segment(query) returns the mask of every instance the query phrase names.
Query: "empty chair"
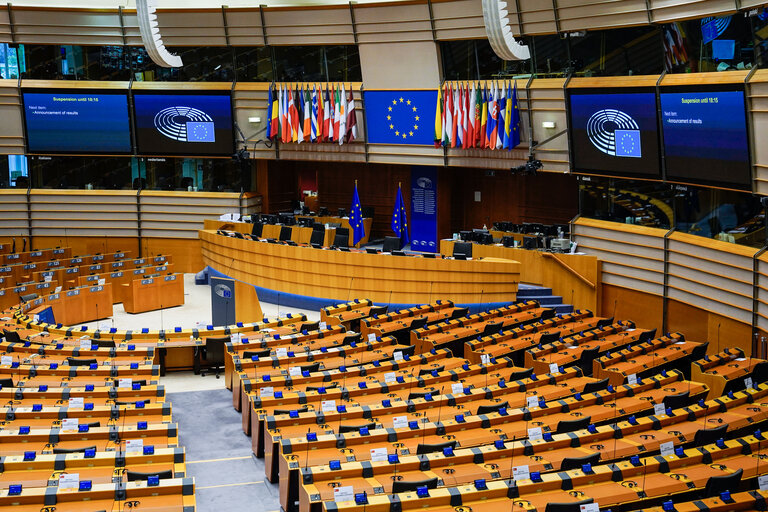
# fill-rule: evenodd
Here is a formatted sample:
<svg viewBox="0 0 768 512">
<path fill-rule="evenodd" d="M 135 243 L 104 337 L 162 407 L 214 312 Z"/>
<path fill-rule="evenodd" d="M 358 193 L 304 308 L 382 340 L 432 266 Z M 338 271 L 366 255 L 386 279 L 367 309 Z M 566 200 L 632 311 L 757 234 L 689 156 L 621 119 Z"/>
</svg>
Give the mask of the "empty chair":
<svg viewBox="0 0 768 512">
<path fill-rule="evenodd" d="M 306 371 L 310 373 L 313 373 L 319 371 L 320 364 L 321 363 L 318 362 L 307 365 L 303 365 L 299 367 L 302 372 Z"/>
<path fill-rule="evenodd" d="M 5 329 L 3 329 L 3 333 L 4 337 L 8 342 L 13 343 L 21 343 L 21 340 L 19 335 L 18 332 L 14 331 L 10 331 Z"/>
<path fill-rule="evenodd" d="M 640 343 L 649 341 L 655 338 L 656 334 L 656 328 L 654 328 L 649 331 L 643 332 L 640 336 L 638 340 Z"/>
<path fill-rule="evenodd" d="M 310 245 L 318 245 L 322 246 L 324 242 L 325 236 L 325 232 L 324 228 L 320 229 L 321 230 L 313 229 L 310 238 Z"/>
<path fill-rule="evenodd" d="M 36 293 L 30 293 L 28 294 L 20 295 L 20 298 L 22 302 L 28 302 L 34 300 L 38 298 L 38 294 Z"/>
<path fill-rule="evenodd" d="M 344 345 L 350 345 L 353 343 L 357 343 L 361 341 L 361 334 L 356 332 L 348 332 L 347 334 L 346 332 L 342 343 Z"/>
<path fill-rule="evenodd" d="M 764 362 L 757 363 L 754 367 L 752 373 L 752 379 L 754 384 L 758 384 L 764 382 L 768 379 L 768 362 Z"/>
<path fill-rule="evenodd" d="M 264 357 L 269 357 L 271 353 L 270 349 L 263 349 L 265 350 L 251 351 L 246 351 L 242 352 L 241 357 L 242 359 L 249 360 L 255 356 L 259 358 Z"/>
<path fill-rule="evenodd" d="M 442 452 L 446 447 L 455 448 L 456 446 L 456 441 L 449 441 L 449 442 L 433 444 L 417 444 L 417 454 L 422 454 L 438 452 Z"/>
<path fill-rule="evenodd" d="M 336 247 L 349 247 L 349 235 L 342 233 L 337 229 L 336 233 L 335 233 L 333 245 Z"/>
<path fill-rule="evenodd" d="M 743 474 L 743 469 L 740 468 L 734 473 L 721 476 L 710 477 L 707 482 L 703 494 L 703 498 L 718 496 L 725 491 L 735 492 L 739 489 L 739 485 Z"/>
<path fill-rule="evenodd" d="M 273 414 L 274 416 L 285 415 L 289 414 L 294 410 L 298 412 L 299 413 L 303 413 L 308 412 L 309 408 L 305 406 L 298 409 L 275 409 L 273 410 Z"/>
<path fill-rule="evenodd" d="M 676 409 L 687 406 L 691 403 L 691 399 L 688 391 L 686 391 L 681 393 L 672 395 L 668 395 L 664 397 L 663 402 L 666 408 Z"/>
<path fill-rule="evenodd" d="M 419 370 L 419 376 L 428 375 L 432 373 L 433 371 L 440 372 L 444 371 L 445 367 L 443 366 L 437 366 L 439 367 L 427 368 L 423 368 Z"/>
<path fill-rule="evenodd" d="M 215 370 L 215 377 L 218 379 L 220 375 L 221 369 L 224 363 L 225 344 L 230 341 L 230 336 L 225 337 L 209 337 L 205 339 L 205 345 L 202 353 L 203 359 L 208 365 L 208 371 Z M 206 372 L 204 370 L 200 375 L 205 376 Z"/>
<path fill-rule="evenodd" d="M 499 333 L 503 327 L 503 323 L 499 322 L 494 323 L 487 323 L 484 327 L 482 334 L 482 336 L 488 336 Z"/>
<path fill-rule="evenodd" d="M 585 376 L 592 376 L 593 370 L 593 362 L 599 355 L 600 346 L 589 349 L 584 349 L 581 354 L 580 359 L 579 365 L 582 371 Z"/>
<path fill-rule="evenodd" d="M 2 378 L 4 379 L 0 379 L 0 389 L 5 388 L 10 388 L 14 387 L 14 384 L 12 378 Z"/>
<path fill-rule="evenodd" d="M 464 307 L 462 308 L 455 308 L 452 313 L 450 318 L 453 319 L 464 317 L 469 315 L 469 309 L 468 307 Z"/>
<path fill-rule="evenodd" d="M 594 499 L 590 498 L 584 500 L 572 502 L 555 503 L 553 502 L 547 503 L 545 510 L 545 512 L 580 512 L 581 508 L 581 505 L 589 504 L 594 502 Z"/>
<path fill-rule="evenodd" d="M 540 336 L 539 343 L 543 344 L 547 344 L 552 343 L 559 340 L 562 332 L 558 331 L 553 333 L 545 333 Z"/>
<path fill-rule="evenodd" d="M 411 323 L 410 328 L 411 330 L 425 327 L 427 324 L 427 317 L 421 317 L 423 318 L 418 318 L 413 320 Z"/>
<path fill-rule="evenodd" d="M 371 430 L 375 428 L 376 423 L 364 423 L 366 424 L 352 425 L 344 424 L 340 424 L 337 431 L 341 434 L 351 432 L 359 432 L 363 428 L 367 428 Z"/>
<path fill-rule="evenodd" d="M 525 379 L 531 376 L 533 372 L 533 368 L 529 368 L 524 370 L 511 373 L 509 377 L 509 381 L 515 381 Z"/>
<path fill-rule="evenodd" d="M 82 359 L 71 357 L 67 357 L 68 364 L 73 367 L 76 366 L 89 366 L 97 363 L 97 358 L 86 359 Z"/>
<path fill-rule="evenodd" d="M 384 238 L 383 249 L 384 252 L 391 252 L 402 249 L 401 242 L 401 238 L 392 236 L 388 236 Z"/>
<path fill-rule="evenodd" d="M 586 417 L 573 420 L 562 420 L 558 422 L 556 430 L 556 434 L 571 432 L 578 430 L 586 429 L 591 422 L 591 416 Z"/>
<path fill-rule="evenodd" d="M 437 488 L 438 482 L 438 477 L 426 480 L 416 481 L 395 480 L 393 483 L 392 493 L 398 493 L 410 491 L 415 491 L 421 487 L 426 487 L 429 489 Z"/>
<path fill-rule="evenodd" d="M 132 471 L 127 471 L 127 479 L 130 483 L 130 481 L 145 481 L 151 476 L 156 476 L 160 479 L 169 479 L 173 478 L 172 470 L 165 470 L 167 471 L 155 472 L 151 472 L 147 473 Z"/>
<path fill-rule="evenodd" d="M 380 315 L 386 314 L 388 310 L 388 306 L 384 305 L 382 306 L 372 306 L 369 311 L 369 316 Z"/>
<path fill-rule="evenodd" d="M 339 387 L 339 383 L 331 383 L 333 384 L 328 384 L 320 386 L 306 386 L 305 390 L 310 391 L 318 391 L 322 388 L 327 389 L 334 389 Z"/>
<path fill-rule="evenodd" d="M 83 453 L 88 450 L 96 450 L 96 446 L 89 446 L 87 447 L 75 448 L 69 449 L 63 448 L 59 448 L 53 447 L 53 453 L 56 454 L 80 453 Z"/>
<path fill-rule="evenodd" d="M 285 226 L 285 225 L 281 227 L 279 238 L 280 241 L 286 241 L 291 239 L 292 232 L 292 228 L 289 226 Z"/>
<path fill-rule="evenodd" d="M 564 471 L 572 469 L 580 469 L 585 464 L 589 464 L 594 465 L 598 463 L 600 459 L 600 452 L 594 452 L 596 453 L 582 457 L 567 457 L 562 460 L 560 468 L 561 471 Z"/>
<path fill-rule="evenodd" d="M 261 238 L 262 236 L 264 224 L 260 222 L 253 223 L 251 235 L 254 237 Z"/>
<path fill-rule="evenodd" d="M 306 322 L 301 324 L 299 328 L 300 333 L 301 332 L 306 331 L 314 331 L 319 329 L 319 321 L 314 321 L 316 322 Z"/>
<path fill-rule="evenodd" d="M 453 248 L 453 257 L 457 257 L 457 255 L 463 256 L 464 258 L 468 258 L 472 256 L 472 244 L 469 242 L 455 242 Z"/>
<path fill-rule="evenodd" d="M 475 415 L 489 414 L 487 413 L 496 412 L 501 409 L 505 409 L 509 408 L 509 404 L 506 400 L 505 402 L 497 404 L 491 405 L 479 405 Z"/>
<path fill-rule="evenodd" d="M 706 353 L 708 346 L 709 342 L 704 342 L 694 347 L 689 358 L 690 361 L 695 361 L 699 359 L 703 358 Z"/>
<path fill-rule="evenodd" d="M 99 339 L 97 343 L 99 347 L 115 348 L 116 347 L 115 342 L 114 340 Z"/>
<path fill-rule="evenodd" d="M 721 425 L 721 426 L 709 429 L 700 429 L 696 432 L 693 443 L 694 446 L 701 446 L 713 443 L 719 439 L 725 438 L 728 429 L 728 425 Z"/>
<path fill-rule="evenodd" d="M 591 393 L 605 389 L 606 389 L 609 382 L 609 378 L 605 378 L 595 382 L 588 382 L 584 388 L 583 393 Z"/>
<path fill-rule="evenodd" d="M 601 327 L 605 327 L 610 325 L 613 323 L 614 317 L 609 317 L 611 318 L 605 318 L 598 321 L 596 325 L 597 328 Z"/>
</svg>

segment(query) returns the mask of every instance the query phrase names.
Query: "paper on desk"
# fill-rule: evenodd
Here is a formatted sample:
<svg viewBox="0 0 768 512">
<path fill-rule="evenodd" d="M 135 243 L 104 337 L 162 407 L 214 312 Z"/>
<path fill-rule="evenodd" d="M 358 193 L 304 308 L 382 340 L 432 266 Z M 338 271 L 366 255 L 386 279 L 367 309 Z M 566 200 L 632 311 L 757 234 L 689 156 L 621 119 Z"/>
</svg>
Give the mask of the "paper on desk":
<svg viewBox="0 0 768 512">
<path fill-rule="evenodd" d="M 513 480 L 517 481 L 530 478 L 530 473 L 528 465 L 517 466 L 513 467 Z"/>
<path fill-rule="evenodd" d="M 542 427 L 535 427 L 533 428 L 528 429 L 528 435 L 529 441 L 534 441 L 543 439 Z"/>
<path fill-rule="evenodd" d="M 143 452 L 143 439 L 129 439 L 125 441 L 126 443 L 126 453 L 137 453 Z"/>
<path fill-rule="evenodd" d="M 393 428 L 406 428 L 408 425 L 408 417 L 406 416 L 395 416 L 397 417 L 393 417 Z"/>
<path fill-rule="evenodd" d="M 68 407 L 74 409 L 82 409 L 84 406 L 84 398 L 82 397 L 73 397 L 69 399 L 68 403 Z"/>
<path fill-rule="evenodd" d="M 527 396 L 526 399 L 526 407 L 529 408 L 538 407 L 539 403 L 538 396 L 534 395 L 532 396 Z"/>
<path fill-rule="evenodd" d="M 353 486 L 342 486 L 334 488 L 333 494 L 335 502 L 350 501 L 354 501 L 354 490 Z"/>
<path fill-rule="evenodd" d="M 637 375 L 633 373 L 633 374 L 628 375 L 627 379 L 629 385 L 636 385 L 637 383 Z"/>
<path fill-rule="evenodd" d="M 272 386 L 268 386 L 259 389 L 259 396 L 263 398 L 263 397 L 267 397 L 271 398 L 274 397 L 274 389 Z"/>
<path fill-rule="evenodd" d="M 302 371 L 300 367 L 290 367 L 289 370 L 289 375 L 292 377 L 298 377 L 302 375 Z"/>
<path fill-rule="evenodd" d="M 393 354 L 393 359 L 396 361 L 401 361 L 404 359 L 403 356 L 402 351 L 395 351 Z"/>
<path fill-rule="evenodd" d="M 673 455 L 674 453 L 674 443 L 671 441 L 663 443 L 660 444 L 660 455 L 664 457 L 664 456 Z"/>
<path fill-rule="evenodd" d="M 118 381 L 118 388 L 132 388 L 132 378 L 120 378 Z"/>
<path fill-rule="evenodd" d="M 370 460 L 373 462 L 387 461 L 388 457 L 387 448 L 374 448 L 370 450 Z"/>
<path fill-rule="evenodd" d="M 656 416 L 665 415 L 666 413 L 665 405 L 662 403 L 657 403 L 659 404 L 654 404 L 654 415 Z"/>
<path fill-rule="evenodd" d="M 79 489 L 79 473 L 62 473 L 59 478 L 58 487 L 60 489 Z"/>
<path fill-rule="evenodd" d="M 369 333 L 367 338 L 369 342 L 375 342 L 376 340 L 376 334 L 374 333 Z"/>
<path fill-rule="evenodd" d="M 327 323 L 325 322 L 319 322 L 319 330 L 323 330 L 327 329 Z"/>
<path fill-rule="evenodd" d="M 321 408 L 322 412 L 335 412 L 336 410 L 336 401 L 334 400 L 325 400 L 321 401 Z"/>
<path fill-rule="evenodd" d="M 584 504 L 580 505 L 580 512 L 600 512 L 599 506 L 598 503 L 593 502 L 593 503 Z"/>
<path fill-rule="evenodd" d="M 452 383 L 451 386 L 451 394 L 455 394 L 454 395 L 463 393 L 463 384 L 461 383 Z"/>
<path fill-rule="evenodd" d="M 12 356 L 8 356 L 4 355 L 5 356 L 0 356 L 0 364 L 3 365 L 11 365 L 13 361 L 13 360 Z"/>
<path fill-rule="evenodd" d="M 68 432 L 77 431 L 79 426 L 79 418 L 63 418 L 61 421 L 61 432 Z"/>
<path fill-rule="evenodd" d="M 389 383 L 396 382 L 396 373 L 394 372 L 386 372 L 384 376 L 385 383 Z"/>
</svg>

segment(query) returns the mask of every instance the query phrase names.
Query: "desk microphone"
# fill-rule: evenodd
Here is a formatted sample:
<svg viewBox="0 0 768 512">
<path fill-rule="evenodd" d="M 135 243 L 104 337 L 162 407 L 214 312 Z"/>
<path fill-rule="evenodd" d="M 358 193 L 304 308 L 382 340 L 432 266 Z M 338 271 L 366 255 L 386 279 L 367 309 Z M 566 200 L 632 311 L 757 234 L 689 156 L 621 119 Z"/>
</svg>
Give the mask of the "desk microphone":
<svg viewBox="0 0 768 512">
<path fill-rule="evenodd" d="M 516 435 L 513 434 L 512 445 L 512 452 L 510 458 L 510 470 L 509 485 L 511 486 L 513 482 L 514 461 L 515 445 Z"/>
<path fill-rule="evenodd" d="M 443 395 L 444 390 L 444 386 L 442 386 L 440 392 L 440 399 L 438 408 L 438 412 L 437 425 L 438 427 L 441 423 L 441 409 L 443 401 L 444 396 Z"/>
<path fill-rule="evenodd" d="M 721 324 L 719 323 L 718 322 L 717 333 L 717 350 L 718 354 L 720 352 L 719 348 L 720 334 L 720 328 Z"/>
<path fill-rule="evenodd" d="M 305 457 L 305 472 L 308 468 L 309 458 L 310 445 L 310 442 L 307 435 L 307 437 L 305 437 L 307 445 L 307 447 Z M 308 427 L 307 434 L 311 433 L 309 432 L 312 430 Z"/>
</svg>

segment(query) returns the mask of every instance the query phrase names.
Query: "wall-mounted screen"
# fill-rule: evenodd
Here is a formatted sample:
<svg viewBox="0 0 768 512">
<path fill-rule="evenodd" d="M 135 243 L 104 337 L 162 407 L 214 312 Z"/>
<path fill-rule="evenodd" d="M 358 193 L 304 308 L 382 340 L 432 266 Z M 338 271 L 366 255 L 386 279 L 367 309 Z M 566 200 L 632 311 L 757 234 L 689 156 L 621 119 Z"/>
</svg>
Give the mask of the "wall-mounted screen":
<svg viewBox="0 0 768 512">
<path fill-rule="evenodd" d="M 747 128 L 745 100 L 743 86 L 729 86 L 707 87 L 663 88 L 660 93 L 666 176 L 667 180 L 749 188 L 751 181 L 751 170 Z"/>
<path fill-rule="evenodd" d="M 576 172 L 660 178 L 660 166 L 656 97 L 653 89 L 615 89 L 576 89 L 569 91 L 568 119 L 569 123 L 572 171 Z"/>
<path fill-rule="evenodd" d="M 26 90 L 22 92 L 25 116 L 27 151 L 31 153 L 103 153 L 114 154 L 131 153 L 131 142 L 127 92 L 81 91 Z"/>
<path fill-rule="evenodd" d="M 138 150 L 140 154 L 186 155 L 195 156 L 233 155 L 234 151 L 234 142 L 231 103 L 229 91 L 225 93 L 212 94 L 156 93 L 134 93 L 134 104 L 135 126 Z"/>
</svg>

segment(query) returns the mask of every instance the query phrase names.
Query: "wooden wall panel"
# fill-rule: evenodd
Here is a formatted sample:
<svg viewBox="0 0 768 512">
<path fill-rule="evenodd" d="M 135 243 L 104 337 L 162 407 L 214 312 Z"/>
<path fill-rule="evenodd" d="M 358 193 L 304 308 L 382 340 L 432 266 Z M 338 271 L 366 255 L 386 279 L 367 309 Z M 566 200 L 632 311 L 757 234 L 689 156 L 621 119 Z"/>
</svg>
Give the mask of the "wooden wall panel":
<svg viewBox="0 0 768 512">
<path fill-rule="evenodd" d="M 660 296 L 621 286 L 610 285 L 603 283 L 602 290 L 602 308 L 599 314 L 606 317 L 614 317 L 618 319 L 628 319 L 634 321 L 639 327 L 648 329 L 656 328 L 658 333 L 662 333 L 663 300 Z"/>
<path fill-rule="evenodd" d="M 33 189 L 30 195 L 32 236 L 63 237 L 74 236 L 107 238 L 111 236 L 125 238 L 138 237 L 137 210 L 136 191 L 45 190 Z"/>
<path fill-rule="evenodd" d="M 438 40 L 465 39 L 484 39 L 486 35 L 480 0 L 459 0 L 446 2 L 433 2 L 433 12 L 436 36 Z"/>
<path fill-rule="evenodd" d="M 201 193 L 195 194 L 194 200 L 190 202 L 190 194 L 185 192 L 143 191 L 141 197 L 141 231 L 143 237 L 177 238 L 198 239 L 198 230 L 203 229 L 204 219 L 216 219 L 224 213 L 240 213 L 239 194 Z M 168 215 L 177 217 L 172 223 L 167 221 Z"/>
<path fill-rule="evenodd" d="M 657 23 L 667 22 L 689 18 L 695 18 L 713 15 L 719 15 L 736 12 L 736 4 L 731 0 L 649 0 L 652 13 L 652 22 Z"/>
<path fill-rule="evenodd" d="M 749 114 L 751 118 L 751 132 L 750 130 L 752 152 L 753 170 L 755 181 L 755 191 L 760 194 L 768 195 L 768 144 L 764 144 L 768 137 L 768 70 L 758 70 L 752 77 L 747 88 L 748 102 L 750 109 Z"/>
<path fill-rule="evenodd" d="M 178 46 L 200 46 L 201 40 L 205 40 L 205 46 L 226 46 L 226 41 L 223 15 L 221 10 L 183 12 L 164 10 L 158 10 L 157 15 L 163 42 L 167 47 Z"/>
<path fill-rule="evenodd" d="M 388 43 L 421 42 L 433 40 L 428 6 L 426 1 L 418 3 L 399 3 L 396 8 L 380 4 L 375 6 L 355 5 L 355 18 L 359 44 L 373 43 L 377 44 Z"/>
<path fill-rule="evenodd" d="M 29 236 L 29 230 L 27 208 L 27 193 L 26 189 L 5 189 L 0 192 L 0 238 L 5 242 L 15 237 Z M 22 246 L 17 244 L 17 250 Z"/>
<path fill-rule="evenodd" d="M 267 38 L 270 45 L 350 44 L 355 44 L 353 27 L 351 21 L 351 15 L 349 6 L 343 5 L 320 9 L 308 10 L 286 9 L 264 9 L 264 16 L 267 29 Z"/>
<path fill-rule="evenodd" d="M 17 80 L 0 80 L 0 119 L 3 119 L 0 123 L 0 154 L 23 154 L 25 150 L 25 145 L 22 120 L 22 108 L 20 94 Z"/>
<path fill-rule="evenodd" d="M 757 277 L 756 281 L 757 287 L 757 301 L 756 324 L 757 328 L 768 331 L 768 254 L 764 253 L 758 257 L 757 268 Z"/>
<path fill-rule="evenodd" d="M 262 46 L 265 44 L 264 39 L 260 11 L 252 9 L 226 9 L 224 14 L 227 23 L 229 39 L 230 44 L 234 46 Z"/>
<path fill-rule="evenodd" d="M 119 17 L 117 9 L 100 9 L 96 10 L 69 8 L 32 9 L 14 6 L 13 11 L 14 30 L 16 42 L 32 44 L 77 44 L 100 45 L 122 45 L 123 41 Z"/>
<path fill-rule="evenodd" d="M 591 19 L 590 29 L 595 30 L 619 26 L 640 25 L 649 23 L 645 0 L 602 0 L 587 2 L 580 0 L 557 0 L 557 11 L 560 21 L 561 31 L 583 30 L 584 18 Z"/>
</svg>

